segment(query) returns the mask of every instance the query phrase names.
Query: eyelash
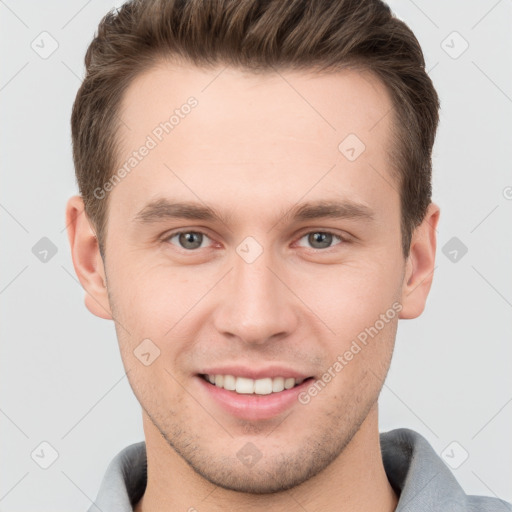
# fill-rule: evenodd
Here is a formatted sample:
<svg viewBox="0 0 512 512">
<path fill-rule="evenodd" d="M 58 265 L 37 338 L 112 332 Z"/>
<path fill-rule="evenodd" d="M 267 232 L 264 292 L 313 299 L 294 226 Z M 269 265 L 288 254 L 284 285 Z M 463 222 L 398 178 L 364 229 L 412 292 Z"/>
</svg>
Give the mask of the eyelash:
<svg viewBox="0 0 512 512">
<path fill-rule="evenodd" d="M 328 252 L 332 249 L 338 245 L 343 245 L 351 242 L 347 237 L 346 237 L 327 230 L 311 230 L 299 235 L 298 241 L 310 234 L 317 233 L 331 235 L 341 241 L 339 243 L 323 249 L 317 249 L 309 247 L 310 250 L 317 252 Z M 181 230 L 169 233 L 168 233 L 161 239 L 165 243 L 170 243 L 170 240 L 176 236 L 181 234 L 192 233 L 199 234 L 203 235 L 211 240 L 207 233 L 197 230 Z M 186 249 L 177 245 L 176 247 L 181 250 L 190 253 L 197 252 L 201 247 L 194 249 Z"/>
</svg>

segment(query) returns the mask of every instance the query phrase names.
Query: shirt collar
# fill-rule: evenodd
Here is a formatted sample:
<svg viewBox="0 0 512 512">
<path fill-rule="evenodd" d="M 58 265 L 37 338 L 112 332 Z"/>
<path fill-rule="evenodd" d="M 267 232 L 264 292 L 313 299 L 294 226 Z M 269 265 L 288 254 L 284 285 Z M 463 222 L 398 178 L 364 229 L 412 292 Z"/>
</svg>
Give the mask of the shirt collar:
<svg viewBox="0 0 512 512">
<path fill-rule="evenodd" d="M 379 434 L 384 467 L 389 481 L 399 498 L 396 512 L 410 512 L 441 511 L 460 512 L 469 510 L 467 496 L 445 464 L 426 440 L 419 434 L 409 429 L 402 428 Z M 147 478 L 146 442 L 139 442 L 125 448 L 109 464 L 96 500 L 88 512 L 132 512 L 134 506 L 141 498 L 145 490 Z M 472 497 L 475 504 L 487 500 L 504 504 L 504 510 L 512 511 L 512 507 L 504 502 L 490 498 Z M 482 507 L 482 510 L 495 510 L 493 508 Z"/>
</svg>

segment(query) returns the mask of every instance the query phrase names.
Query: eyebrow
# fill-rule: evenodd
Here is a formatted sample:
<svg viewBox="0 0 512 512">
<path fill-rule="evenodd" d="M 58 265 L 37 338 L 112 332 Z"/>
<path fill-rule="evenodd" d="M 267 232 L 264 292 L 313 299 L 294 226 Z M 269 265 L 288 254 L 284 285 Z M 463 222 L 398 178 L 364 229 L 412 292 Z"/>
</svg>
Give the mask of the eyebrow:
<svg viewBox="0 0 512 512">
<path fill-rule="evenodd" d="M 217 221 L 228 225 L 233 215 L 225 215 L 206 205 L 194 202 L 175 202 L 162 198 L 149 203 L 140 210 L 134 217 L 135 222 L 141 224 L 148 224 L 160 222 L 167 220 L 180 219 L 212 221 Z M 282 212 L 278 219 L 297 222 L 324 218 L 339 219 L 358 219 L 366 221 L 374 220 L 374 213 L 367 205 L 349 200 L 338 201 L 330 200 L 320 200 L 295 205 L 286 212 Z"/>
</svg>

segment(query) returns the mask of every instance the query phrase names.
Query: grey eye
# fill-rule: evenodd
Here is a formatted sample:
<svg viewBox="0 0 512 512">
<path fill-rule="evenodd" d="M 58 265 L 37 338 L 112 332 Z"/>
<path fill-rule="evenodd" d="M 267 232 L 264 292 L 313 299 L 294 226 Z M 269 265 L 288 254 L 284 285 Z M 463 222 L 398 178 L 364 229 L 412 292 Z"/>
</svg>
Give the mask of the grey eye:
<svg viewBox="0 0 512 512">
<path fill-rule="evenodd" d="M 340 237 L 329 232 L 315 231 L 317 232 L 311 232 L 303 236 L 302 238 L 307 238 L 307 242 L 312 248 L 317 249 L 323 249 L 328 248 L 331 246 L 334 239 L 337 239 L 341 241 Z"/>
<path fill-rule="evenodd" d="M 204 240 L 204 234 L 199 232 L 181 232 L 175 234 L 169 238 L 170 243 L 176 236 L 178 239 L 179 246 L 185 249 L 191 250 L 196 249 L 201 247 Z"/>
</svg>

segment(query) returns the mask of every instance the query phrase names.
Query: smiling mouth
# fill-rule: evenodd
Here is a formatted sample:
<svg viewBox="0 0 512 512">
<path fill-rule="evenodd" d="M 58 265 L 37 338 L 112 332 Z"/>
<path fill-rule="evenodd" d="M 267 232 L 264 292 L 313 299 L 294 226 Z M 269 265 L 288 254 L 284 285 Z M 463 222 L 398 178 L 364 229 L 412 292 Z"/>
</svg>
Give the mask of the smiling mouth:
<svg viewBox="0 0 512 512">
<path fill-rule="evenodd" d="M 270 378 L 254 379 L 243 377 L 236 377 L 232 375 L 217 375 L 199 374 L 199 376 L 209 383 L 217 387 L 240 394 L 245 394 L 268 395 L 282 392 L 300 385 L 307 381 L 312 380 L 313 377 L 299 379 L 279 377 Z"/>
</svg>

